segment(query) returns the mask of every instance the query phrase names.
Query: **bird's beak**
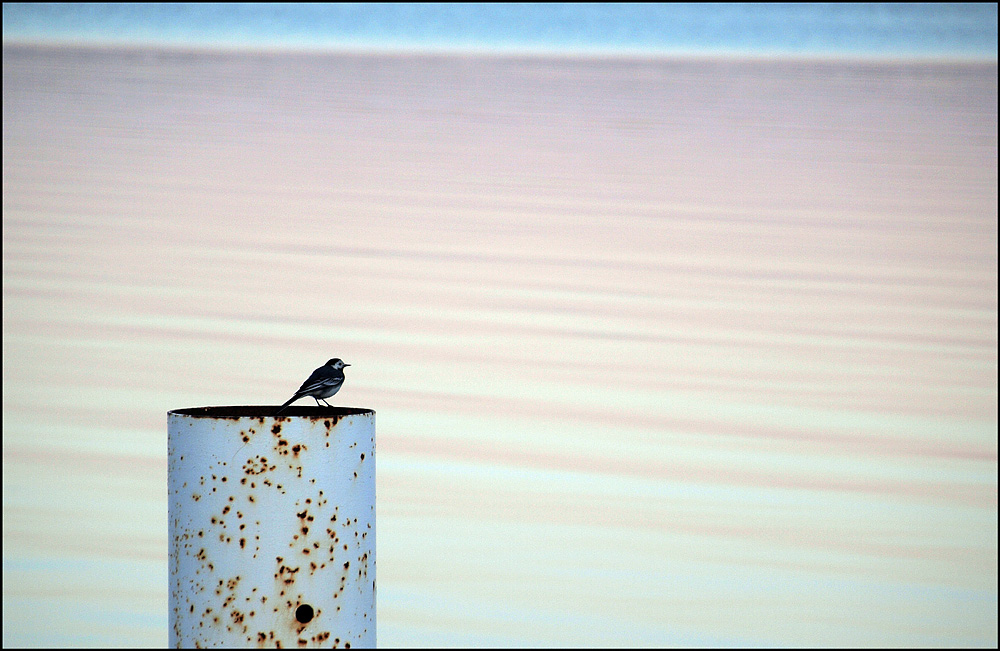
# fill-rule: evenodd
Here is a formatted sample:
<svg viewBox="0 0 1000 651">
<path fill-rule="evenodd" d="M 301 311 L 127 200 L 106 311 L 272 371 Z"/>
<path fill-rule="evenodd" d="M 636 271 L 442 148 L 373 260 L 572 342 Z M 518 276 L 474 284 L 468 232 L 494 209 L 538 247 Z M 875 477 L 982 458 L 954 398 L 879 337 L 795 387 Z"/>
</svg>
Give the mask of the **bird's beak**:
<svg viewBox="0 0 1000 651">
<path fill-rule="evenodd" d="M 352 365 L 348 364 L 345 363 L 344 365 L 345 367 L 350 366 Z"/>
</svg>

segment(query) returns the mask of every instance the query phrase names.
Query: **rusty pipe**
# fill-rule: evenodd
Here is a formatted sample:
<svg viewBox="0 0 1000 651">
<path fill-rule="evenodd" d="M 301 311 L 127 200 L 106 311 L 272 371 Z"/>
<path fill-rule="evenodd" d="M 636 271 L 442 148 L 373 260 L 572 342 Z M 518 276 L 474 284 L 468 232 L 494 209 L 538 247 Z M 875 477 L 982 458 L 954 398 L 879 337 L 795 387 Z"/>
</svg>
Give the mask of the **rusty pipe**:
<svg viewBox="0 0 1000 651">
<path fill-rule="evenodd" d="M 182 408 L 168 412 L 168 495 L 170 595 L 170 645 L 174 647 L 217 646 L 316 646 L 350 648 L 376 646 L 375 580 L 375 413 L 371 409 L 294 407 L 275 420 L 272 406 Z"/>
</svg>

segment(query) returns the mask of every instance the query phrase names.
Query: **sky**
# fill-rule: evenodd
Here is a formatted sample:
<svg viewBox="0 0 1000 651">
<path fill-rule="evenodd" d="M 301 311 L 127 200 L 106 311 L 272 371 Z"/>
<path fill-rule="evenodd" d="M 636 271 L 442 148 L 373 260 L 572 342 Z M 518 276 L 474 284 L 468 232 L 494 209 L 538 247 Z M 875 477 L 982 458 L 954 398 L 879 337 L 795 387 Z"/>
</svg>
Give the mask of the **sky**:
<svg viewBox="0 0 1000 651">
<path fill-rule="evenodd" d="M 997 59 L 997 4 L 659 4 L 433 4 L 411 3 L 365 4 L 66 4 L 4 3 L 3 8 L 3 41 L 295 49 L 349 49 L 567 53 L 571 54 L 724 55 Z"/>
</svg>

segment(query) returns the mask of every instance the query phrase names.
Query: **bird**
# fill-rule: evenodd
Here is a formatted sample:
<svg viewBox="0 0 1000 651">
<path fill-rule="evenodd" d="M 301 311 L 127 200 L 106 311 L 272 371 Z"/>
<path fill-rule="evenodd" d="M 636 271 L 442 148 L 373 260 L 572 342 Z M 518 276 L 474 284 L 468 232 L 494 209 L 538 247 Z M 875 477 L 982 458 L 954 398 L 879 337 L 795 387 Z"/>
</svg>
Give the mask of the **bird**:
<svg viewBox="0 0 1000 651">
<path fill-rule="evenodd" d="M 345 379 L 344 368 L 351 365 L 344 363 L 340 358 L 332 358 L 324 365 L 316 369 L 312 373 L 289 400 L 284 403 L 274 415 L 275 418 L 282 413 L 291 403 L 300 398 L 307 396 L 313 397 L 319 407 L 321 398 L 326 406 L 330 407 L 325 398 L 331 397 L 339 391 Z"/>
</svg>

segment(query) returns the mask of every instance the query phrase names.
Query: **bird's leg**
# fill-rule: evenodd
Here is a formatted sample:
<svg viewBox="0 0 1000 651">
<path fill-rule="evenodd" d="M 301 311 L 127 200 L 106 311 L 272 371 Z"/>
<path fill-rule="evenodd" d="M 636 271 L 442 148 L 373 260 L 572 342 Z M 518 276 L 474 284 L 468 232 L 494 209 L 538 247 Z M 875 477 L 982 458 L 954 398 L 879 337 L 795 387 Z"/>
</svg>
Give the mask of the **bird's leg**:
<svg viewBox="0 0 1000 651">
<path fill-rule="evenodd" d="M 323 399 L 324 404 L 328 407 L 332 407 L 331 406 L 326 400 L 327 399 Z"/>
</svg>

